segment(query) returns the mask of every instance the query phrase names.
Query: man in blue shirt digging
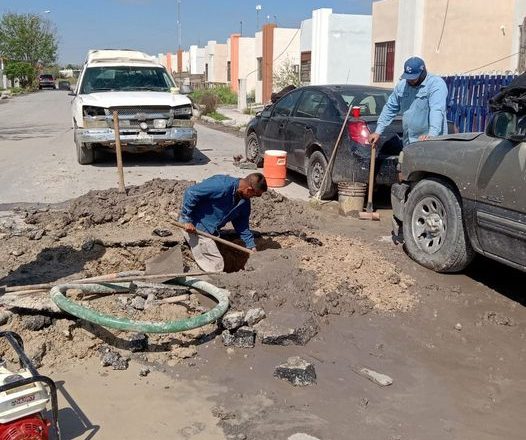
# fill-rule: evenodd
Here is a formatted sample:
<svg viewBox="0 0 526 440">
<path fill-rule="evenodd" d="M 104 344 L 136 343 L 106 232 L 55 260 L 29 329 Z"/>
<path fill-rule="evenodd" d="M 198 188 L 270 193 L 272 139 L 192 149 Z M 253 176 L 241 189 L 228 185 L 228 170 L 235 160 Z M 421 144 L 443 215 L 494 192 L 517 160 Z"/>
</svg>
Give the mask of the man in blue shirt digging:
<svg viewBox="0 0 526 440">
<path fill-rule="evenodd" d="M 254 237 L 249 227 L 249 221 L 251 209 L 250 198 L 259 197 L 267 190 L 267 184 L 264 176 L 260 173 L 253 173 L 241 179 L 225 175 L 216 175 L 188 188 L 185 192 L 179 220 L 185 227 L 184 237 L 191 249 L 196 262 L 201 269 L 208 272 L 218 272 L 224 270 L 224 260 L 214 241 L 208 238 L 196 234 L 196 229 L 214 235 L 219 235 L 220 229 L 230 222 L 247 247 L 255 252 L 256 248 Z"/>
<path fill-rule="evenodd" d="M 443 135 L 448 133 L 446 114 L 446 104 L 448 92 L 447 86 L 441 77 L 427 73 L 424 61 L 417 57 L 412 57 L 405 62 L 403 75 L 382 110 L 374 133 L 369 136 L 369 143 L 377 142 L 386 128 L 398 114 L 402 114 L 403 132 L 403 145 L 405 146 L 413 142 L 427 140 L 432 137 Z"/>
</svg>

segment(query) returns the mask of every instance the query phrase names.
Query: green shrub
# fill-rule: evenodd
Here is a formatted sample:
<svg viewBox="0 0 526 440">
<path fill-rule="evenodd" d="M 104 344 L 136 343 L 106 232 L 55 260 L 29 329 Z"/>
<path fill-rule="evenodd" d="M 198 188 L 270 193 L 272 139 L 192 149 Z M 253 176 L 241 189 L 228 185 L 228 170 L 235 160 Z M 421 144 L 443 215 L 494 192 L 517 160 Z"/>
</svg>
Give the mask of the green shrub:
<svg viewBox="0 0 526 440">
<path fill-rule="evenodd" d="M 204 105 L 202 101 L 204 96 L 212 95 L 217 98 L 217 104 L 221 104 L 230 105 L 237 104 L 237 97 L 236 93 L 231 90 L 228 86 L 218 86 L 213 88 L 205 89 L 198 89 L 193 91 L 190 95 L 191 99 L 195 102 Z"/>
</svg>

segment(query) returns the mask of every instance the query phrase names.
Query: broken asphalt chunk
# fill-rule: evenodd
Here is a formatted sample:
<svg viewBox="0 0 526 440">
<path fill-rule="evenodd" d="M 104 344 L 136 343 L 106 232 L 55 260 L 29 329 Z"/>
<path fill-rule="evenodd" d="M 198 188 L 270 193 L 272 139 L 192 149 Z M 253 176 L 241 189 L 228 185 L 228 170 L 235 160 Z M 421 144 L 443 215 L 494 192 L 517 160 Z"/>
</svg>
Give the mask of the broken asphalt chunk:
<svg viewBox="0 0 526 440">
<path fill-rule="evenodd" d="M 255 344 L 256 333 L 253 328 L 245 326 L 238 329 L 232 332 L 229 330 L 225 330 L 222 332 L 223 344 L 228 347 L 232 346 L 240 348 L 253 348 Z"/>
<path fill-rule="evenodd" d="M 316 373 L 313 365 L 297 356 L 288 358 L 287 362 L 276 367 L 274 372 L 274 376 L 283 380 L 285 380 L 295 386 L 307 386 L 316 383 Z"/>
<path fill-rule="evenodd" d="M 305 345 L 318 333 L 319 327 L 316 321 L 310 314 L 298 311 L 290 312 L 280 310 L 268 316 L 266 319 L 255 325 L 256 330 L 259 338 L 263 344 L 276 345 Z"/>
</svg>

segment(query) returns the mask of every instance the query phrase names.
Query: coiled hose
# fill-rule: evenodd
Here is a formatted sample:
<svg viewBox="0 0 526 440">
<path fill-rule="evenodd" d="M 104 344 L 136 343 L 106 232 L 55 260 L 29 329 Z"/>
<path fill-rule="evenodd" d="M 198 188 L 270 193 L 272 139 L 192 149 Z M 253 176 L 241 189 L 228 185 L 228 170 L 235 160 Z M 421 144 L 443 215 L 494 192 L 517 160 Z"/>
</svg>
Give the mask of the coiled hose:
<svg viewBox="0 0 526 440">
<path fill-rule="evenodd" d="M 66 297 L 67 289 L 78 289 L 86 293 L 101 294 L 109 294 L 129 291 L 131 283 L 64 284 L 56 286 L 51 289 L 51 299 L 60 309 L 74 316 L 98 325 L 124 331 L 130 331 L 146 333 L 173 333 L 185 331 L 204 326 L 217 320 L 225 313 L 229 306 L 228 291 L 217 287 L 207 282 L 194 278 L 177 278 L 176 283 L 200 290 L 214 297 L 218 303 L 214 308 L 202 314 L 192 317 L 179 320 L 163 322 L 138 321 L 125 318 L 120 318 L 105 314 L 82 306 Z"/>
</svg>

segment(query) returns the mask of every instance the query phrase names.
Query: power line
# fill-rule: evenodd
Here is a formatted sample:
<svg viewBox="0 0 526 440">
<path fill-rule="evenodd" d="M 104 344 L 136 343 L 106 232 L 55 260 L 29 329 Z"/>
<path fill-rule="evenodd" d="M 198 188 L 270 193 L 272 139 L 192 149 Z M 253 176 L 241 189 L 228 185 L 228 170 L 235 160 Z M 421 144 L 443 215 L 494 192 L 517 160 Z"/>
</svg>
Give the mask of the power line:
<svg viewBox="0 0 526 440">
<path fill-rule="evenodd" d="M 289 42 L 285 48 L 277 57 L 273 59 L 273 64 L 285 53 L 292 43 L 296 37 L 298 33 L 301 29 L 301 28 L 302 27 L 298 28 Z M 248 76 L 256 72 L 257 72 L 258 69 L 255 69 L 247 74 L 245 78 L 248 78 Z"/>
<path fill-rule="evenodd" d="M 513 57 L 519 54 L 519 52 L 517 52 L 515 53 L 510 55 L 499 59 L 487 64 L 481 66 L 470 70 L 463 73 L 464 74 L 470 73 L 484 68 L 497 63 Z"/>
<path fill-rule="evenodd" d="M 444 34 L 447 17 L 449 6 L 449 0 L 447 0 L 445 12 L 441 32 L 438 43 L 436 49 L 437 54 L 439 52 L 443 37 Z"/>
</svg>

